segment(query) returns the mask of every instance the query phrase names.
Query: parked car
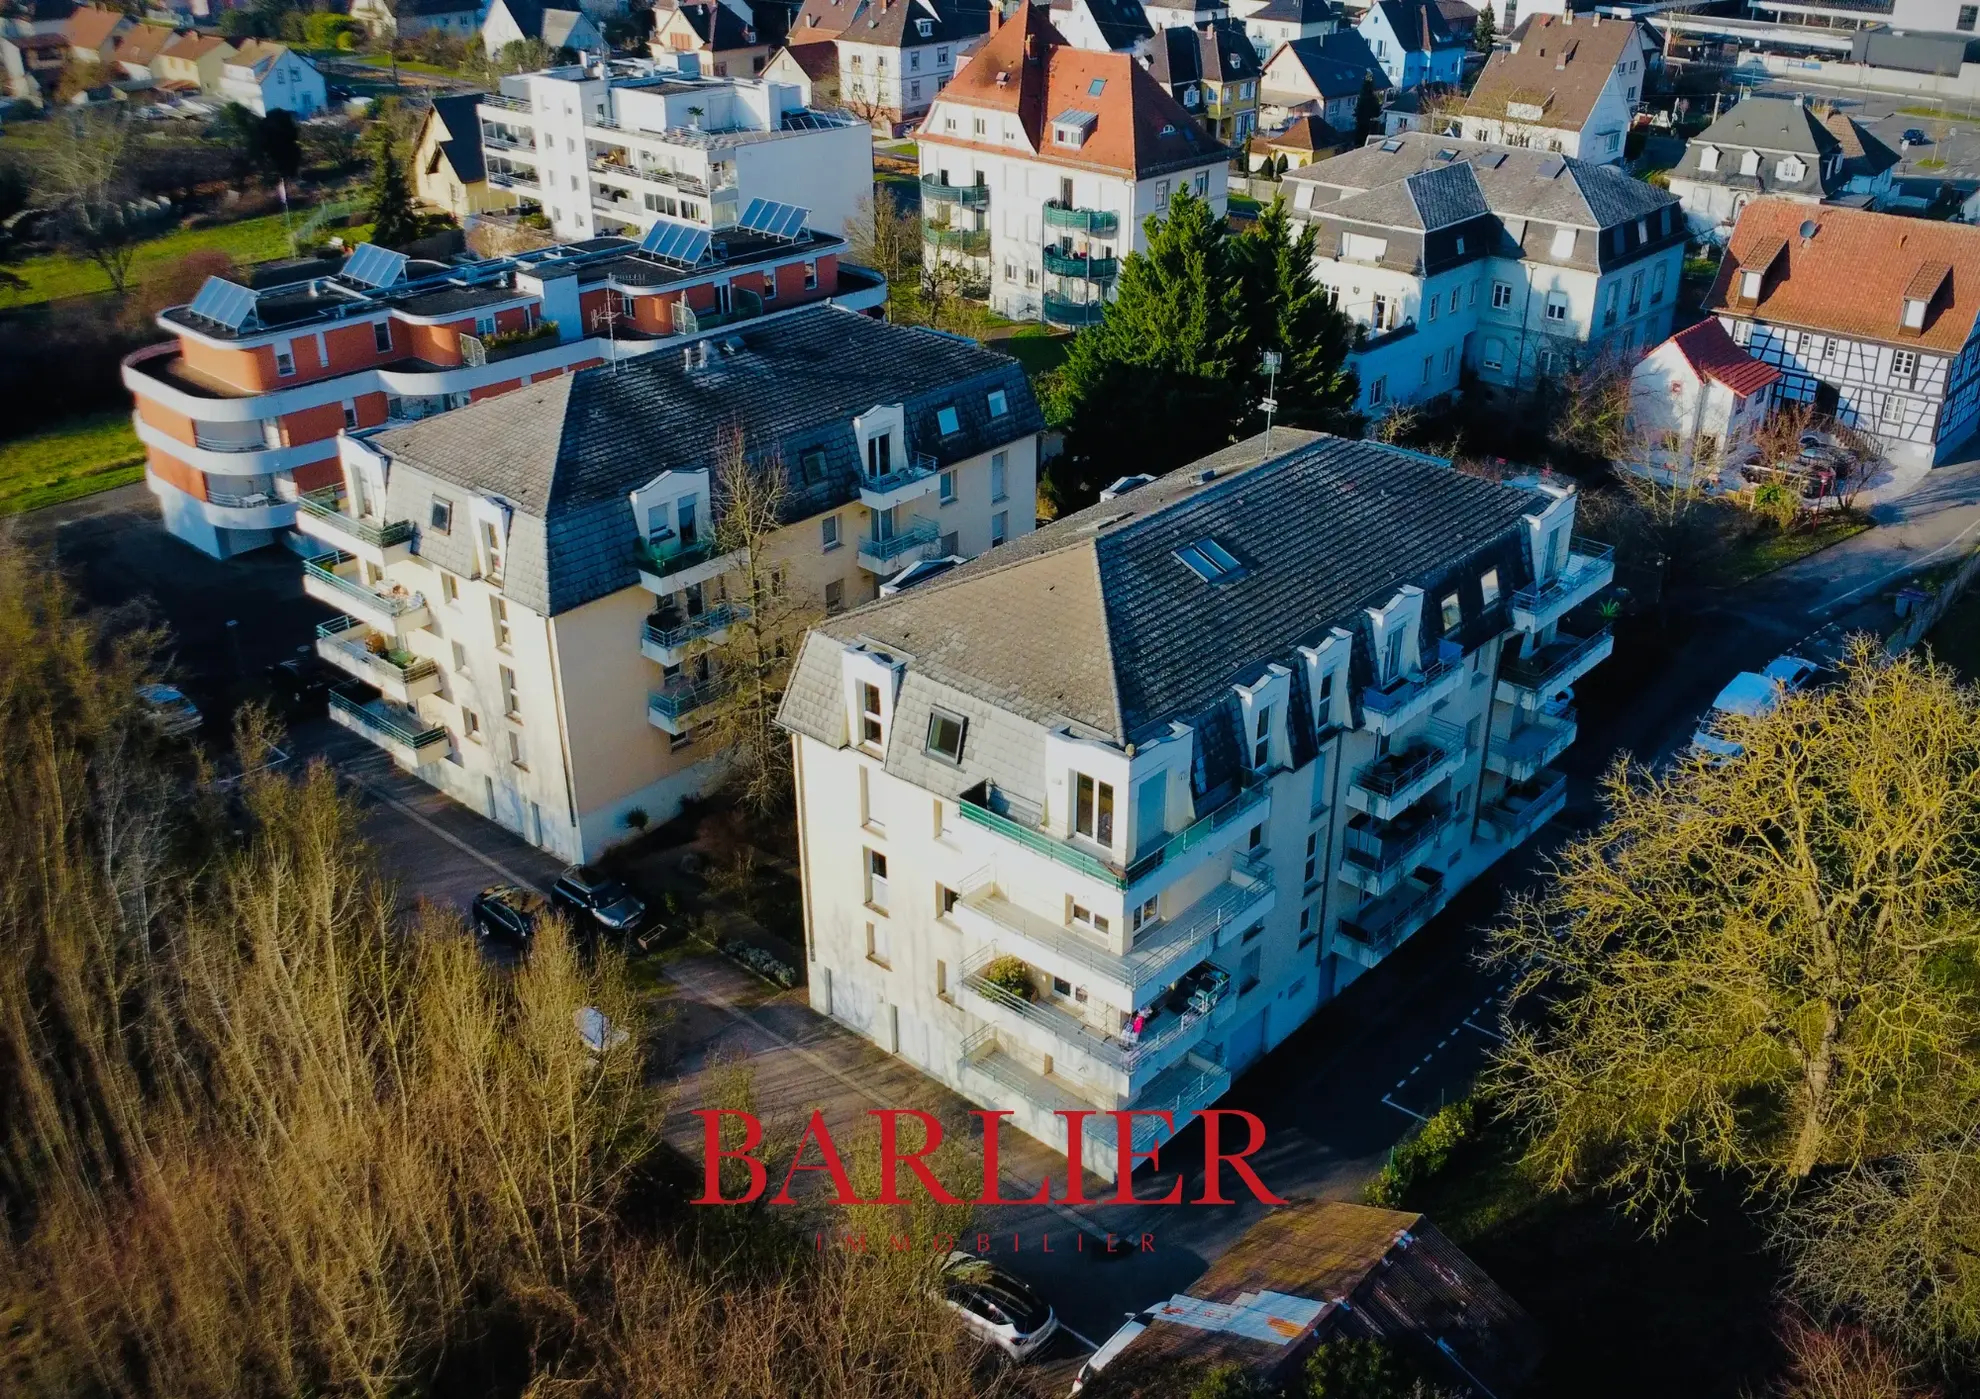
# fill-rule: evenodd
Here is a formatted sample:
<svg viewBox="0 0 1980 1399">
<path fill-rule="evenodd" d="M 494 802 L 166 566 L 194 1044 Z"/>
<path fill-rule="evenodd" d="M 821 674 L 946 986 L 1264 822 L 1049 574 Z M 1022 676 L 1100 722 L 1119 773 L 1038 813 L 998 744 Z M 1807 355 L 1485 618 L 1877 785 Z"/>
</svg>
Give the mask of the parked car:
<svg viewBox="0 0 1980 1399">
<path fill-rule="evenodd" d="M 286 715 L 293 718 L 313 717 L 325 713 L 330 687 L 344 678 L 312 654 L 304 653 L 266 667 L 265 674 L 274 704 Z"/>
<path fill-rule="evenodd" d="M 1121 1327 L 1084 1362 L 1077 1373 L 1070 1392 L 1076 1396 L 1155 1320 L 1153 1311 L 1143 1311 L 1128 1318 Z"/>
<path fill-rule="evenodd" d="M 1903 145 L 1925 145 L 1931 143 L 1931 137 L 1924 131 L 1918 128 L 1907 128 L 1901 137 Z"/>
<path fill-rule="evenodd" d="M 1791 654 L 1778 657 L 1760 671 L 1738 674 L 1720 693 L 1693 736 L 1689 751 L 1716 767 L 1743 755 L 1743 747 L 1728 735 L 1733 717 L 1758 718 L 1774 710 L 1784 694 L 1804 688 L 1821 669 L 1815 662 Z"/>
<path fill-rule="evenodd" d="M 1777 464 L 1749 463 L 1739 468 L 1743 481 L 1756 486 L 1777 483 L 1790 486 L 1805 500 L 1819 500 L 1836 492 L 1837 473 L 1833 466 L 1811 454 L 1814 449 L 1807 449 L 1795 461 Z"/>
<path fill-rule="evenodd" d="M 588 866 L 569 867 L 557 880 L 551 890 L 551 904 L 569 916 L 574 932 L 580 935 L 608 932 L 622 939 L 630 938 L 645 930 L 648 920 L 648 906 L 620 882 Z"/>
<path fill-rule="evenodd" d="M 140 721 L 165 737 L 184 737 L 196 732 L 203 722 L 202 715 L 192 700 L 175 687 L 160 683 L 139 686 L 135 692 L 138 703 Z"/>
<path fill-rule="evenodd" d="M 1037 1351 L 1058 1328 L 1059 1322 L 1052 1308 L 1027 1284 L 976 1255 L 957 1250 L 951 1253 L 943 1266 L 943 1301 L 959 1315 L 967 1329 L 984 1341 L 999 1348 L 1014 1361 L 1022 1362 Z"/>
<path fill-rule="evenodd" d="M 470 908 L 470 920 L 478 938 L 525 951 L 531 944 L 536 922 L 550 911 L 547 901 L 535 891 L 515 886 L 497 886 L 484 890 L 475 897 Z"/>
</svg>

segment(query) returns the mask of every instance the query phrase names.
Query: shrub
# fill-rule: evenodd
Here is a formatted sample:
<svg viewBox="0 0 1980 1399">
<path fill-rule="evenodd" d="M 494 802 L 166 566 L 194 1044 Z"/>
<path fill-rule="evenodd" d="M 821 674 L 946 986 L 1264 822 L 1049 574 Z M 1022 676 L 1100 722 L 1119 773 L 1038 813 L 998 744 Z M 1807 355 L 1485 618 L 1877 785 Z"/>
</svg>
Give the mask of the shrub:
<svg viewBox="0 0 1980 1399">
<path fill-rule="evenodd" d="M 1754 490 L 1751 503 L 1754 513 L 1774 524 L 1780 530 L 1787 531 L 1795 525 L 1801 513 L 1801 502 L 1794 488 L 1780 482 L 1770 482 L 1759 486 Z"/>
<path fill-rule="evenodd" d="M 625 826 L 629 829 L 636 831 L 644 831 L 650 823 L 650 815 L 643 807 L 635 806 L 627 811 L 622 818 Z"/>
<path fill-rule="evenodd" d="M 773 954 L 755 945 L 733 938 L 721 938 L 716 941 L 717 950 L 760 975 L 786 989 L 796 988 L 800 980 L 798 972 Z"/>
<path fill-rule="evenodd" d="M 1388 1208 L 1400 1208 L 1413 1188 L 1442 1172 L 1461 1143 L 1467 1140 L 1473 1127 L 1474 1107 L 1468 1098 L 1444 1106 L 1405 1136 L 1392 1151 L 1380 1174 L 1364 1190 L 1365 1203 Z"/>
<path fill-rule="evenodd" d="M 530 326 L 508 331 L 499 331 L 483 339 L 485 350 L 492 352 L 556 336 L 558 332 L 558 323 L 553 320 L 541 320 Z"/>
<path fill-rule="evenodd" d="M 984 978 L 990 985 L 1009 994 L 1028 1001 L 1036 995 L 1028 966 L 1020 958 L 1010 955 L 1004 955 L 993 960 L 984 970 Z"/>
</svg>

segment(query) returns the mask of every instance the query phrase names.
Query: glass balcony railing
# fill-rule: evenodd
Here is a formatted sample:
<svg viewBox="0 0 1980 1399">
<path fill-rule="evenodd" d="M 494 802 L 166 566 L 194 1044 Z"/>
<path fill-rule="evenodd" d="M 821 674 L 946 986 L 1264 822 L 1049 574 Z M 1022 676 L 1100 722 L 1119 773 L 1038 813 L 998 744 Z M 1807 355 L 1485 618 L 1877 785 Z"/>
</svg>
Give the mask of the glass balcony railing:
<svg viewBox="0 0 1980 1399">
<path fill-rule="evenodd" d="M 328 704 L 332 710 L 344 715 L 366 731 L 380 738 L 403 744 L 415 750 L 447 740 L 444 727 L 429 724 L 412 709 L 364 694 L 362 686 L 340 686 L 329 691 Z"/>
<path fill-rule="evenodd" d="M 731 304 L 729 309 L 712 308 L 697 310 L 680 301 L 673 303 L 673 316 L 676 332 L 680 334 L 691 334 L 760 317 L 763 313 L 763 303 L 760 294 L 739 288 L 731 288 Z"/>
<path fill-rule="evenodd" d="M 1544 584 L 1529 585 L 1513 594 L 1513 605 L 1516 610 L 1538 613 L 1549 610 L 1590 585 L 1604 573 L 1613 574 L 1613 546 L 1576 536 L 1571 542 L 1569 558 L 1556 577 Z"/>
<path fill-rule="evenodd" d="M 1578 676 L 1588 658 L 1612 644 L 1612 629 L 1606 624 L 1587 636 L 1558 635 L 1553 643 L 1530 655 L 1509 659 L 1502 668 L 1500 680 L 1512 687 L 1543 696 L 1557 694 Z"/>
<path fill-rule="evenodd" d="M 1098 324 L 1104 317 L 1105 301 L 1079 302 L 1047 292 L 1042 298 L 1043 316 L 1047 323 L 1075 329 Z"/>
<path fill-rule="evenodd" d="M 912 551 L 925 548 L 939 539 L 939 525 L 933 520 L 918 520 L 885 538 L 862 536 L 857 547 L 859 556 L 886 564 L 900 558 Z"/>
<path fill-rule="evenodd" d="M 358 618 L 343 615 L 316 627 L 316 635 L 358 658 L 367 666 L 397 679 L 404 684 L 410 684 L 437 673 L 438 667 L 435 661 L 389 645 L 373 646 L 370 639 L 380 634 L 373 632 Z"/>
<path fill-rule="evenodd" d="M 1434 870 L 1419 869 L 1393 892 L 1373 901 L 1351 915 L 1343 917 L 1339 925 L 1342 932 L 1378 952 L 1386 953 L 1430 916 L 1444 891 L 1443 877 Z"/>
<path fill-rule="evenodd" d="M 1449 815 L 1447 811 L 1414 809 L 1393 821 L 1383 821 L 1360 812 L 1350 819 L 1344 831 L 1343 860 L 1345 864 L 1372 875 L 1384 875 L 1417 858 L 1438 840 L 1448 827 Z"/>
<path fill-rule="evenodd" d="M 669 574 L 682 571 L 707 562 L 716 556 L 714 541 L 702 541 L 684 545 L 680 543 L 677 536 L 670 535 L 665 539 L 657 541 L 641 540 L 636 547 L 637 562 L 641 571 L 664 579 Z"/>
<path fill-rule="evenodd" d="M 987 229 L 970 229 L 947 227 L 934 224 L 924 224 L 923 239 L 932 246 L 972 256 L 988 256 L 991 244 L 991 232 Z"/>
<path fill-rule="evenodd" d="M 990 198 L 988 187 L 979 184 L 955 185 L 943 183 L 935 175 L 924 175 L 920 178 L 923 201 L 937 201 L 954 204 L 971 209 L 987 208 Z"/>
<path fill-rule="evenodd" d="M 1445 639 L 1439 642 L 1436 655 L 1425 660 L 1416 671 L 1401 678 L 1386 687 L 1367 686 L 1363 693 L 1363 706 L 1368 713 L 1389 716 L 1402 714 L 1451 682 L 1462 663 L 1463 651 L 1457 643 Z"/>
<path fill-rule="evenodd" d="M 1099 282 L 1112 281 L 1118 272 L 1118 260 L 1110 255 L 1091 256 L 1087 254 L 1048 247 L 1043 252 L 1042 259 L 1045 270 L 1051 274 Z"/>
<path fill-rule="evenodd" d="M 1463 748 L 1464 734 L 1449 724 L 1433 721 L 1422 735 L 1413 738 L 1404 746 L 1383 755 L 1354 773 L 1351 779 L 1353 785 L 1380 797 L 1393 797 L 1421 781 Z"/>
<path fill-rule="evenodd" d="M 1043 211 L 1043 222 L 1046 227 L 1084 232 L 1094 236 L 1114 237 L 1119 231 L 1119 216 L 1111 212 L 1071 206 L 1055 201 L 1045 203 Z"/>
<path fill-rule="evenodd" d="M 1490 827 L 1500 841 L 1508 845 L 1518 845 L 1566 803 L 1566 779 L 1564 773 L 1544 768 L 1530 782 L 1510 784 L 1497 799 L 1483 806 L 1480 814 L 1482 822 Z"/>
<path fill-rule="evenodd" d="M 676 720 L 717 700 L 726 689 L 726 681 L 721 676 L 712 676 L 704 679 L 694 680 L 677 677 L 649 695 L 649 711 Z"/>
<path fill-rule="evenodd" d="M 673 649 L 727 628 L 751 615 L 748 604 L 724 602 L 709 607 L 696 616 L 685 618 L 662 617 L 645 623 L 643 635 L 645 640 L 657 646 Z"/>
<path fill-rule="evenodd" d="M 409 591 L 398 585 L 383 591 L 339 574 L 335 570 L 337 566 L 350 561 L 350 555 L 326 554 L 305 561 L 305 575 L 319 580 L 357 604 L 394 616 L 417 610 L 426 604 L 422 594 Z"/>
<path fill-rule="evenodd" d="M 415 533 L 412 521 L 396 521 L 381 523 L 354 517 L 344 509 L 345 500 L 342 494 L 336 487 L 326 487 L 304 493 L 297 499 L 300 510 L 314 518 L 326 521 L 339 531 L 374 547 L 383 548 L 409 542 Z"/>
</svg>

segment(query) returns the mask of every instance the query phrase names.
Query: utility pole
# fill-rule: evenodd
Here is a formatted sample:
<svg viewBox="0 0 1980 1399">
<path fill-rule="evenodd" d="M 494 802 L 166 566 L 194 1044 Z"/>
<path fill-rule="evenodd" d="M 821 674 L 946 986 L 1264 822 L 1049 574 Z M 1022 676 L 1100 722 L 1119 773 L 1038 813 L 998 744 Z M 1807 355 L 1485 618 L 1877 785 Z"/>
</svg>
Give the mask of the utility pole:
<svg viewBox="0 0 1980 1399">
<path fill-rule="evenodd" d="M 1278 405 L 1276 398 L 1276 376 L 1281 366 L 1281 353 L 1274 350 L 1264 351 L 1262 367 L 1268 376 L 1268 396 L 1263 399 L 1260 405 L 1266 415 L 1266 449 L 1269 454 L 1272 449 L 1274 416 Z"/>
</svg>

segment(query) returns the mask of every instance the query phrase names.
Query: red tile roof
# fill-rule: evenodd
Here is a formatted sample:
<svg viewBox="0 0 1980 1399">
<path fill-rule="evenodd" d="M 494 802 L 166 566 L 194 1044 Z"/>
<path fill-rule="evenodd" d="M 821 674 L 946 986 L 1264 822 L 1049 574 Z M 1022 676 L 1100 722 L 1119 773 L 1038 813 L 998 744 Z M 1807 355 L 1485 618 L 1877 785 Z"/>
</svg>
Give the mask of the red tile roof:
<svg viewBox="0 0 1980 1399">
<path fill-rule="evenodd" d="M 88 49 L 100 49 L 120 27 L 127 27 L 130 22 L 127 16 L 118 11 L 102 9 L 90 6 L 81 6 L 71 14 L 65 24 L 64 31 L 72 46 Z"/>
<path fill-rule="evenodd" d="M 1746 355 L 1733 340 L 1716 317 L 1708 318 L 1671 337 L 1671 342 L 1700 376 L 1716 381 L 1739 397 L 1746 397 L 1767 387 L 1782 377 L 1780 369 Z"/>
<path fill-rule="evenodd" d="M 1842 207 L 1815 206 L 1774 198 L 1757 200 L 1743 210 L 1703 309 L 1858 339 L 1877 340 L 1954 354 L 1963 347 L 1980 315 L 1980 227 L 1922 220 Z M 1936 287 L 1921 331 L 1902 328 L 1905 294 L 1929 281 Z M 1757 302 L 1738 294 L 1738 272 L 1767 268 Z M 1801 237 L 1803 223 L 1813 225 L 1812 237 Z"/>
</svg>

